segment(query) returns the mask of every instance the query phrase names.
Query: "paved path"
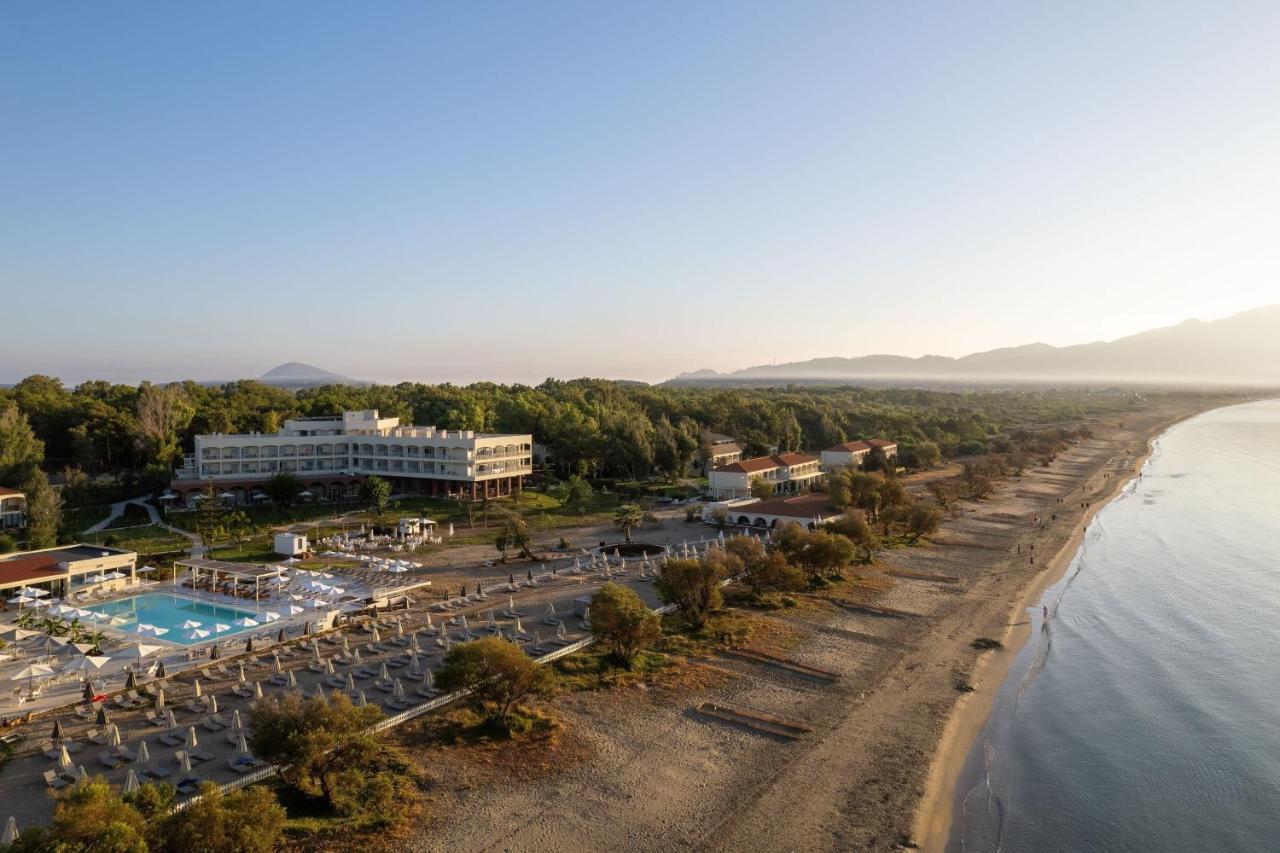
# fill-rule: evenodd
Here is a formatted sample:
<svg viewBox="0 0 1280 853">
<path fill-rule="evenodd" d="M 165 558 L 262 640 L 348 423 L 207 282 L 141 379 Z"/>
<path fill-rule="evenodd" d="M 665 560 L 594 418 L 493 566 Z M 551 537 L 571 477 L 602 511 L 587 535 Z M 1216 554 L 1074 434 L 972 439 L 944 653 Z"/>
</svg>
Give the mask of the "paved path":
<svg viewBox="0 0 1280 853">
<path fill-rule="evenodd" d="M 143 496 L 114 503 L 107 518 L 86 529 L 83 533 L 97 533 L 107 529 L 112 522 L 123 514 L 127 505 L 133 504 L 142 507 L 148 514 L 150 523 L 186 538 L 190 543 L 191 556 L 196 557 L 203 555 L 207 550 L 204 546 L 200 537 L 188 531 L 171 525 L 162 519 L 157 509 Z"/>
</svg>

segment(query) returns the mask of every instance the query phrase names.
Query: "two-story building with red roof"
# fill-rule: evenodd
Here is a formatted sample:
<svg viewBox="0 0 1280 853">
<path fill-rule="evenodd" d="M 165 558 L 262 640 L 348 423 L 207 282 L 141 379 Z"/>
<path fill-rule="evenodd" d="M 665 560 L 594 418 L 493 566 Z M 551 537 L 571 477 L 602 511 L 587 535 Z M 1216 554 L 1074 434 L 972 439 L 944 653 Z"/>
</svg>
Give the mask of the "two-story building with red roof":
<svg viewBox="0 0 1280 853">
<path fill-rule="evenodd" d="M 713 468 L 709 475 L 709 490 L 714 498 L 723 499 L 751 496 L 751 483 L 756 480 L 763 480 L 771 484 L 775 494 L 792 494 L 807 491 L 822 481 L 823 475 L 820 458 L 800 453 L 783 453 L 771 456 L 752 458 Z"/>
</svg>

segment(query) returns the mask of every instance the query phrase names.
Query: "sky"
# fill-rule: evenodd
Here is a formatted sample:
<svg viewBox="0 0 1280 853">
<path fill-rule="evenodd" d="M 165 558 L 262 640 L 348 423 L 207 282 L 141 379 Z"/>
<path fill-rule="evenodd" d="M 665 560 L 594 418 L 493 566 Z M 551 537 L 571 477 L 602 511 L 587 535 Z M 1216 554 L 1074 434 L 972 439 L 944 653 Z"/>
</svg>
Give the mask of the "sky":
<svg viewBox="0 0 1280 853">
<path fill-rule="evenodd" d="M 1280 300 L 1280 3 L 1009 3 L 495 2 L 50 3 L 13 0 L 0 6 L 0 383 L 43 372 L 67 381 L 253 377 L 291 360 L 374 381 L 521 381 L 586 375 L 658 381 L 688 370 L 876 353 L 955 355 L 1036 341 L 1061 345 L 1113 338 L 1192 317 L 1212 319 Z"/>
</svg>

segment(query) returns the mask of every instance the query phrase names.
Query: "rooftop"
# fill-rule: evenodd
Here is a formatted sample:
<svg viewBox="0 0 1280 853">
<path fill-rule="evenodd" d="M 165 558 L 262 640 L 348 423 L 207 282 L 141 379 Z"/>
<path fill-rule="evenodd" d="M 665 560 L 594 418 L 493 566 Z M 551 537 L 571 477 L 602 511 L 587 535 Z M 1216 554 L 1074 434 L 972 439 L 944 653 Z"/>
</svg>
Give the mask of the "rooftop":
<svg viewBox="0 0 1280 853">
<path fill-rule="evenodd" d="M 846 452 L 851 453 L 866 452 L 871 450 L 872 445 L 865 441 L 855 440 L 836 445 L 827 449 L 826 452 Z"/>
<path fill-rule="evenodd" d="M 4 497 L 23 496 L 26 494 L 19 490 L 13 489 L 8 487 L 0 486 L 0 498 Z"/>
<path fill-rule="evenodd" d="M 752 458 L 713 468 L 713 472 L 730 473 L 756 473 L 781 467 L 787 467 L 820 461 L 815 457 L 799 453 L 785 453 L 773 456 Z"/>
<path fill-rule="evenodd" d="M 183 560 L 176 561 L 176 565 L 243 578 L 257 578 L 278 576 L 284 570 L 279 566 L 267 566 L 202 558 L 190 558 Z"/>
<path fill-rule="evenodd" d="M 810 520 L 816 517 L 828 517 L 840 514 L 840 510 L 832 503 L 826 494 L 815 493 L 782 498 L 773 498 L 742 507 L 744 513 Z"/>
</svg>

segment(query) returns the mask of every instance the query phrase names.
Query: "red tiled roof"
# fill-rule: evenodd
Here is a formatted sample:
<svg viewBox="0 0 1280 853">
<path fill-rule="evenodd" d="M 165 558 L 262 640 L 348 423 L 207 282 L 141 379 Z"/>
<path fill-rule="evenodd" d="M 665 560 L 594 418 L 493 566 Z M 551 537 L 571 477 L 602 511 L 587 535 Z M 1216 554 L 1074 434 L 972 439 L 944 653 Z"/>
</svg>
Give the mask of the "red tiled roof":
<svg viewBox="0 0 1280 853">
<path fill-rule="evenodd" d="M 854 440 L 828 448 L 826 452 L 846 452 L 851 453 L 868 452 L 872 449 L 872 445 L 866 441 Z"/>
<path fill-rule="evenodd" d="M 24 492 L 11 488 L 0 486 L 0 497 L 24 496 Z"/>
<path fill-rule="evenodd" d="M 884 449 L 890 447 L 896 447 L 897 443 L 892 441 L 881 439 L 869 439 L 867 443 L 874 447 Z"/>
<path fill-rule="evenodd" d="M 784 453 L 773 457 L 772 458 L 781 465 L 788 466 L 793 466 L 820 461 L 815 457 L 806 454 L 796 453 Z"/>
<path fill-rule="evenodd" d="M 736 443 L 729 442 L 712 445 L 711 452 L 713 456 L 733 454 L 742 452 L 741 446 Z"/>
<path fill-rule="evenodd" d="M 44 554 L 26 557 L 17 557 L 6 560 L 0 560 L 0 586 L 43 581 L 64 575 L 64 571 L 58 567 L 57 560 Z"/>
<path fill-rule="evenodd" d="M 816 516 L 826 517 L 840 514 L 839 510 L 833 505 L 827 495 L 818 493 L 782 498 L 775 498 L 743 506 L 730 508 L 730 513 L 737 515 L 745 515 L 776 516 L 810 520 Z"/>
<path fill-rule="evenodd" d="M 781 466 L 773 457 L 757 457 L 713 468 L 713 472 L 732 473 L 756 473 Z"/>
</svg>

